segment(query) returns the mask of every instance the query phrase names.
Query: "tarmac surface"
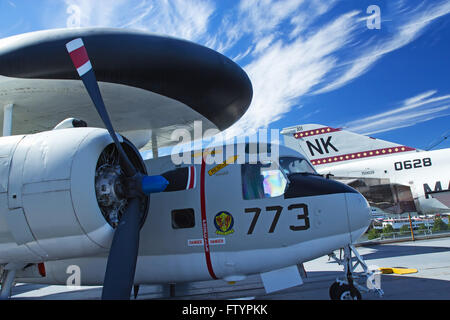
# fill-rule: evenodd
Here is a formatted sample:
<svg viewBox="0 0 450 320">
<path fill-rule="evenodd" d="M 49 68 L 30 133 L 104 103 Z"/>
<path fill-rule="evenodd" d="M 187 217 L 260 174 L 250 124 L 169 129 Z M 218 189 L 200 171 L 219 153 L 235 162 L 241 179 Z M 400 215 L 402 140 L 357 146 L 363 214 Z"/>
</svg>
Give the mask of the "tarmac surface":
<svg viewBox="0 0 450 320">
<path fill-rule="evenodd" d="M 450 238 L 442 238 L 417 241 L 363 246 L 357 248 L 368 266 L 375 267 L 401 267 L 418 269 L 417 273 L 402 275 L 395 274 L 385 275 L 380 275 L 380 283 L 384 293 L 383 298 L 373 292 L 361 292 L 363 299 L 370 300 L 450 300 Z M 200 282 L 187 284 L 180 284 L 171 288 L 167 285 L 141 286 L 138 299 L 157 299 L 204 300 L 217 299 L 224 300 L 228 299 L 287 300 L 329 300 L 329 288 L 336 278 L 343 275 L 343 268 L 326 256 L 305 263 L 306 277 L 303 276 L 303 285 L 270 294 L 266 294 L 259 275 L 251 276 L 234 284 L 229 284 L 221 280 Z M 55 286 L 28 284 L 17 284 L 12 291 L 12 299 L 79 300 L 100 299 L 102 287 L 84 287 L 79 290 L 74 290 L 64 286 Z M 363 270 L 358 267 L 357 272 Z M 339 256 L 338 250 L 335 255 Z"/>
</svg>

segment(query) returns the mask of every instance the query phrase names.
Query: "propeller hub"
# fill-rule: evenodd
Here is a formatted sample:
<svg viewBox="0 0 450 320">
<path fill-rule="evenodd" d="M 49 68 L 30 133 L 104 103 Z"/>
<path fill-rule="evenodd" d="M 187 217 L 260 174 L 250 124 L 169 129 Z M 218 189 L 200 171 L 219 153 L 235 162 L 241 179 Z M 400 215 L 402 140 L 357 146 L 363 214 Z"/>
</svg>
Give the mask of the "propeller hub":
<svg viewBox="0 0 450 320">
<path fill-rule="evenodd" d="M 115 145 L 110 143 L 102 152 L 99 157 L 96 168 L 95 177 L 95 189 L 97 201 L 100 209 L 105 219 L 113 228 L 117 227 L 128 204 L 131 198 L 138 196 L 141 204 L 140 208 L 142 215 L 142 226 L 145 220 L 148 207 L 148 197 L 134 190 L 137 188 L 132 184 L 136 184 L 135 179 L 127 177 L 124 172 L 122 165 L 121 157 Z M 140 159 L 138 151 L 134 147 L 125 137 L 122 146 L 134 165 L 139 169 L 138 175 L 142 175 L 140 172 L 145 172 L 145 165 Z"/>
<path fill-rule="evenodd" d="M 95 189 L 98 203 L 107 221 L 114 227 L 116 227 L 127 203 L 127 199 L 123 197 L 121 190 L 123 190 L 122 181 L 122 173 L 119 165 L 104 164 L 96 170 Z"/>
</svg>

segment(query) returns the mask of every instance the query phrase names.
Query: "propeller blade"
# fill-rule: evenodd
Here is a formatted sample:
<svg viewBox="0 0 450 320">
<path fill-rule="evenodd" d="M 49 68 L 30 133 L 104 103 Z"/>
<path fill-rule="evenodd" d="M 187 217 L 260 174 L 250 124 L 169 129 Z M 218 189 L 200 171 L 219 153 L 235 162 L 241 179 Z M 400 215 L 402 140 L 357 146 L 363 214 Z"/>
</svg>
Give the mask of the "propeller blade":
<svg viewBox="0 0 450 320">
<path fill-rule="evenodd" d="M 66 48 L 77 71 L 98 113 L 116 146 L 120 156 L 120 165 L 126 177 L 127 184 L 124 190 L 123 198 L 128 199 L 128 204 L 115 231 L 108 259 L 102 295 L 102 299 L 111 300 L 119 300 L 129 299 L 133 285 L 139 245 L 139 236 L 142 216 L 140 204 L 142 195 L 164 191 L 169 183 L 163 176 L 146 176 L 139 172 L 132 163 L 122 147 L 114 130 L 103 100 L 87 51 L 81 38 L 77 38 L 67 43 Z"/>
<path fill-rule="evenodd" d="M 124 172 L 127 177 L 132 177 L 136 175 L 137 171 L 124 151 L 116 135 L 101 95 L 94 71 L 91 64 L 87 51 L 81 38 L 77 38 L 67 43 L 66 47 L 72 61 L 92 101 L 105 126 L 113 140 L 118 150 L 124 166 Z"/>
<path fill-rule="evenodd" d="M 109 255 L 107 264 L 102 295 L 102 299 L 107 300 L 129 300 L 134 281 L 135 271 L 138 253 L 141 216 L 140 211 L 140 203 L 139 198 L 133 198 L 129 200 L 127 208 L 123 214 L 121 219 L 115 231 L 114 236 Z"/>
</svg>

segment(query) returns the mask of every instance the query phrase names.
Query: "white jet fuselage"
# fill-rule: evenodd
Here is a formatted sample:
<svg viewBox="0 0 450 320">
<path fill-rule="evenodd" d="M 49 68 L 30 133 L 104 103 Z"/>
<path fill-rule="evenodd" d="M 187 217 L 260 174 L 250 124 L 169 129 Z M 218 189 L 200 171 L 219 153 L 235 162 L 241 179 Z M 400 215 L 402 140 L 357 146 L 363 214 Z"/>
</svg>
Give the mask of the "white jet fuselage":
<svg viewBox="0 0 450 320">
<path fill-rule="evenodd" d="M 338 177 L 368 178 L 389 179 L 390 183 L 409 186 L 419 212 L 425 214 L 433 214 L 437 213 L 450 212 L 450 209 L 431 195 L 434 193 L 450 193 L 450 149 L 444 149 L 440 150 L 415 152 L 403 154 L 387 156 L 380 158 L 366 159 L 328 166 L 322 169 L 320 165 L 315 167 L 320 174 L 332 174 Z"/>
</svg>

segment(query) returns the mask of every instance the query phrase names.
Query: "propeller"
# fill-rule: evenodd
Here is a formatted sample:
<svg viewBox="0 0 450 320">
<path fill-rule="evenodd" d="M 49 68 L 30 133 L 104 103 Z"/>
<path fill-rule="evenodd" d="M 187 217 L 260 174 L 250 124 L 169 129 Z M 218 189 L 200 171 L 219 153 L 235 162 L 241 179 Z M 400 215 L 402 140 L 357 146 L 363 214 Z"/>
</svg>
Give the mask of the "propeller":
<svg viewBox="0 0 450 320">
<path fill-rule="evenodd" d="M 167 187 L 169 183 L 163 176 L 147 176 L 138 171 L 124 150 L 114 130 L 103 100 L 87 51 L 81 38 L 77 38 L 67 43 L 66 47 L 72 61 L 98 113 L 110 135 L 118 151 L 120 159 L 120 166 L 123 173 L 124 187 L 120 195 L 127 200 L 127 205 L 115 230 L 113 239 L 108 258 L 102 295 L 102 299 L 109 300 L 124 300 L 129 299 L 133 285 L 139 246 L 139 236 L 143 214 L 141 200 L 152 193 L 163 192 Z"/>
</svg>

